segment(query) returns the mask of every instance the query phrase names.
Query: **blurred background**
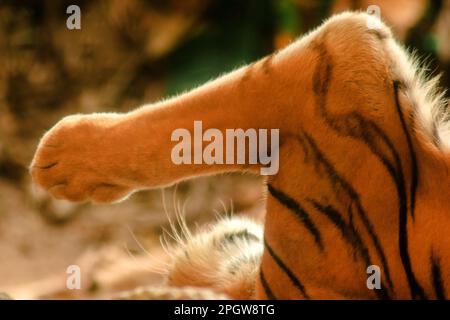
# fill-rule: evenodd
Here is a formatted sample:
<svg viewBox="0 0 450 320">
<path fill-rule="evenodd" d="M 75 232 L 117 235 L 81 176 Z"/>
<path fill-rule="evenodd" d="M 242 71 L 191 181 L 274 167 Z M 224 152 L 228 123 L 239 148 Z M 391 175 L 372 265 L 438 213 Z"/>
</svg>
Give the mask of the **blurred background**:
<svg viewBox="0 0 450 320">
<path fill-rule="evenodd" d="M 106 0 L 102 1 L 2 0 L 0 6 L 0 290 L 16 298 L 108 298 L 115 292 L 145 285 L 161 283 L 161 276 L 156 271 L 166 256 L 159 243 L 162 227 L 168 228 L 168 218 L 182 211 L 191 227 L 214 221 L 216 214 L 230 213 L 251 215 L 258 219 L 263 217 L 262 179 L 248 175 L 224 175 L 185 182 L 171 188 L 137 193 L 125 202 L 115 205 L 79 205 L 51 199 L 31 186 L 27 168 L 41 135 L 62 117 L 74 113 L 87 113 L 103 111 L 128 111 L 142 104 L 154 102 L 164 97 L 185 91 L 236 67 L 253 61 L 288 44 L 334 13 L 349 9 L 367 10 L 370 5 L 378 5 L 383 20 L 392 27 L 396 37 L 428 61 L 431 74 L 443 73 L 442 88 L 450 88 L 450 1 L 403 0 L 389 1 L 235 0 Z M 82 273 L 82 290 L 66 290 L 67 266 L 80 265 Z M 81 30 L 67 30 L 66 25 L 66 8 L 73 3 L 81 7 Z"/>
</svg>

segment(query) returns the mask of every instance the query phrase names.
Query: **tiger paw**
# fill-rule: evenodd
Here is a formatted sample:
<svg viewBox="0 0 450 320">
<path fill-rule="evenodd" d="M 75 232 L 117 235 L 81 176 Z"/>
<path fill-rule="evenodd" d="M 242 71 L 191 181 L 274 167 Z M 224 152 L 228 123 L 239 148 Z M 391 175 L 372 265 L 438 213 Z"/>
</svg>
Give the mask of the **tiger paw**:
<svg viewBox="0 0 450 320">
<path fill-rule="evenodd" d="M 127 196 L 132 190 L 132 185 L 122 177 L 127 177 L 124 155 L 119 151 L 124 144 L 124 138 L 118 134 L 121 116 L 113 114 L 96 114 L 92 115 L 80 115 L 70 116 L 63 119 L 44 135 L 39 144 L 30 168 L 30 172 L 35 183 L 47 190 L 56 198 L 79 202 L 90 200 L 97 202 L 111 202 L 119 200 Z"/>
</svg>

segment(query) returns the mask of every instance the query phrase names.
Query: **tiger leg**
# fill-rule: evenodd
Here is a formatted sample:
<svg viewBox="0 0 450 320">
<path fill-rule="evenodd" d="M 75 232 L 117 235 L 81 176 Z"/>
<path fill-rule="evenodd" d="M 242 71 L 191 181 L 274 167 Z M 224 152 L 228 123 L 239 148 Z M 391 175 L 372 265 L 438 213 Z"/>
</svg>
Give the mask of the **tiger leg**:
<svg viewBox="0 0 450 320">
<path fill-rule="evenodd" d="M 113 202 L 122 199 L 135 190 L 165 186 L 196 176 L 231 171 L 252 171 L 259 174 L 260 165 L 235 164 L 198 164 L 196 157 L 201 154 L 201 150 L 193 150 L 191 155 L 192 164 L 177 165 L 172 161 L 171 154 L 173 146 L 172 135 L 176 129 L 188 130 L 194 136 L 194 121 L 202 121 L 203 131 L 214 129 L 226 137 L 226 129 L 281 129 L 287 133 L 298 128 L 303 121 L 309 121 L 309 108 L 292 110 L 293 104 L 303 100 L 309 102 L 311 95 L 310 79 L 312 75 L 311 66 L 315 58 L 310 49 L 313 36 L 309 36 L 278 53 L 270 55 L 254 63 L 232 72 L 191 91 L 167 100 L 145 106 L 128 113 L 116 114 L 106 113 L 86 115 L 75 115 L 64 118 L 46 133 L 40 141 L 30 168 L 31 175 L 36 183 L 46 189 L 55 197 L 77 201 Z M 224 146 L 223 155 L 228 153 Z"/>
<path fill-rule="evenodd" d="M 245 67 L 180 96 L 151 105 L 147 105 L 132 112 L 123 114 L 114 114 L 108 113 L 70 116 L 63 119 L 44 135 L 39 144 L 30 168 L 31 174 L 35 182 L 47 190 L 55 197 L 77 201 L 110 202 L 120 200 L 135 190 L 165 186 L 196 176 L 229 171 L 251 171 L 258 172 L 258 165 L 232 164 L 199 164 L 197 157 L 202 157 L 202 141 L 196 146 L 196 142 L 192 143 L 192 151 L 189 155 L 192 164 L 175 164 L 172 158 L 176 130 L 188 131 L 191 136 L 195 138 L 194 122 L 201 121 L 202 131 L 199 139 L 209 128 L 221 133 L 225 140 L 227 128 L 275 128 L 275 123 L 270 115 L 263 111 L 277 105 L 275 97 L 268 97 L 264 94 L 270 89 L 269 77 L 264 75 L 264 62 L 257 62 L 253 66 Z M 225 144 L 221 154 L 226 156 Z"/>
<path fill-rule="evenodd" d="M 258 173 L 259 165 L 225 164 L 193 164 L 175 165 L 171 158 L 172 141 L 171 136 L 176 129 L 182 128 L 193 131 L 194 121 L 201 120 L 204 130 L 212 128 L 219 130 L 225 136 L 226 128 L 279 128 L 281 135 L 280 177 L 270 180 L 287 192 L 295 183 L 310 182 L 302 185 L 298 192 L 315 184 L 314 180 L 292 180 L 293 176 L 284 173 L 295 167 L 292 158 L 295 149 L 285 142 L 289 136 L 297 134 L 302 127 L 312 131 L 323 126 L 323 120 L 316 116 L 314 85 L 312 81 L 317 63 L 318 48 L 323 41 L 323 35 L 327 29 L 320 28 L 282 51 L 233 72 L 183 95 L 124 114 L 102 114 L 70 116 L 62 120 L 46 133 L 40 142 L 31 166 L 31 173 L 35 181 L 56 197 L 77 201 L 91 200 L 99 202 L 109 202 L 119 200 L 135 190 L 165 186 L 190 177 L 228 171 L 241 171 L 248 170 Z M 282 212 L 293 209 L 280 206 L 273 197 L 269 197 L 265 236 L 274 246 L 273 251 L 266 246 L 258 288 L 264 288 L 264 274 L 269 284 L 292 288 L 293 273 L 276 275 L 288 267 L 286 263 L 277 269 L 275 264 L 291 254 L 292 246 L 298 246 L 298 226 L 287 218 Z M 349 15 L 335 23 L 336 33 L 350 32 L 346 43 L 359 38 L 364 31 L 366 15 Z M 294 261 L 289 270 L 301 270 L 302 261 Z M 288 297 L 303 297 L 292 289 L 285 291 Z M 304 242 L 305 250 L 313 253 L 314 243 Z M 264 290 L 258 290 L 256 296 L 265 297 Z M 374 37 L 368 33 L 364 37 L 370 40 Z M 289 240 L 284 237 L 289 233 L 293 234 Z M 279 259 L 270 256 L 275 251 Z M 308 265 L 313 265 L 316 261 L 312 260 Z M 274 238 L 278 245 L 274 245 Z"/>
<path fill-rule="evenodd" d="M 265 224 L 265 250 L 257 285 L 256 297 L 283 298 L 332 298 L 342 296 L 356 298 L 424 297 L 426 272 L 415 272 L 412 261 L 423 261 L 428 252 L 409 250 L 407 233 L 412 227 L 409 210 L 424 208 L 424 197 L 435 197 L 427 203 L 446 203 L 444 199 L 437 199 L 438 192 L 426 193 L 417 188 L 416 172 L 431 167 L 430 141 L 421 144 L 414 132 L 429 133 L 417 127 L 412 131 L 414 116 L 411 103 L 428 103 L 425 93 L 423 100 L 410 102 L 415 96 L 398 95 L 399 88 L 419 84 L 406 56 L 396 44 L 385 25 L 375 29 L 368 15 L 347 13 L 331 19 L 318 29 L 283 50 L 256 63 L 242 68 L 183 95 L 124 114 L 100 114 L 68 117 L 60 122 L 42 138 L 31 166 L 31 173 L 35 181 L 57 197 L 77 201 L 90 200 L 104 202 L 119 200 L 134 190 L 164 186 L 191 177 L 229 171 L 258 171 L 261 165 L 229 164 L 193 164 L 177 165 L 171 160 L 172 132 L 181 128 L 193 132 L 194 120 L 202 121 L 204 130 L 215 128 L 224 136 L 227 128 L 280 129 L 280 172 L 269 180 L 268 211 Z M 366 268 L 371 265 L 379 266 L 383 273 L 382 290 L 370 290 L 366 285 Z M 441 254 L 440 259 L 433 258 L 434 279 L 448 279 L 448 268 L 440 267 L 450 261 Z M 448 252 L 448 246 L 441 243 L 439 252 Z M 438 213 L 447 212 L 443 206 Z"/>
</svg>

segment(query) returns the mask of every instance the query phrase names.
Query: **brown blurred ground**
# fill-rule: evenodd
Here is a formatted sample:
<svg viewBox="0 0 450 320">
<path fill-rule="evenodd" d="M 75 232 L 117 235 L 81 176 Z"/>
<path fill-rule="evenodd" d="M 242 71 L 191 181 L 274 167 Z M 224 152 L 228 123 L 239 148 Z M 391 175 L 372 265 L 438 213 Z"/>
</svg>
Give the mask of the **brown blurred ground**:
<svg viewBox="0 0 450 320">
<path fill-rule="evenodd" d="M 67 114 L 106 111 L 128 111 L 138 106 L 190 88 L 238 65 L 252 61 L 290 42 L 298 35 L 320 24 L 323 18 L 347 8 L 365 10 L 370 3 L 380 5 L 382 17 L 392 26 L 396 36 L 429 57 L 436 72 L 444 72 L 444 86 L 448 88 L 450 57 L 450 1 L 340 1 L 315 1 L 299 0 L 265 1 L 209 0 L 160 1 L 118 0 L 96 1 L 2 1 L 0 7 L 0 291 L 6 291 L 16 298 L 90 298 L 109 297 L 115 292 L 140 285 L 160 283 L 162 277 L 153 271 L 158 260 L 166 257 L 158 244 L 162 226 L 167 228 L 167 215 L 174 216 L 174 202 L 184 205 L 189 224 L 214 221 L 214 212 L 232 211 L 262 216 L 262 179 L 246 175 L 226 175 L 195 180 L 164 191 L 166 203 L 165 209 L 161 190 L 142 192 L 120 204 L 108 206 L 77 205 L 51 199 L 32 188 L 27 173 L 27 168 L 40 136 L 59 119 Z M 72 264 L 79 264 L 82 270 L 82 291 L 65 290 L 66 268 Z M 67 30 L 65 8 L 71 4 L 79 4 L 82 11 L 82 30 Z"/>
</svg>

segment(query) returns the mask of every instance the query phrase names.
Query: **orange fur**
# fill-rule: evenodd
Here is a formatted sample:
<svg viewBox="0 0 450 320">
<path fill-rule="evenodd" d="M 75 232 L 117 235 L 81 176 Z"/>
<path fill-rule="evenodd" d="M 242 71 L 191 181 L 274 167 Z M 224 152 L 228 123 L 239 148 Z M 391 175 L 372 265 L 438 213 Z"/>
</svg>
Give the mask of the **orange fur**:
<svg viewBox="0 0 450 320">
<path fill-rule="evenodd" d="M 413 64 L 383 24 L 377 29 L 368 28 L 368 15 L 360 13 L 345 13 L 332 18 L 316 30 L 277 53 L 221 77 L 185 94 L 123 114 L 76 115 L 63 119 L 42 138 L 31 166 L 31 173 L 35 181 L 56 197 L 77 201 L 110 202 L 120 200 L 133 191 L 164 186 L 192 177 L 230 171 L 249 171 L 258 173 L 259 165 L 173 165 L 170 156 L 173 143 L 170 139 L 172 131 L 178 128 L 192 129 L 194 120 L 203 120 L 203 128 L 216 128 L 223 131 L 228 128 L 280 128 L 280 171 L 268 179 L 269 191 L 264 234 L 266 245 L 256 286 L 256 298 L 306 298 L 323 299 L 346 298 L 439 298 L 438 275 L 445 295 L 450 298 L 450 238 L 448 234 L 450 201 L 446 192 L 449 185 L 449 155 L 442 140 L 446 135 L 439 119 L 438 102 L 417 73 Z M 368 262 L 381 266 L 383 290 L 369 290 L 366 286 Z"/>
</svg>

